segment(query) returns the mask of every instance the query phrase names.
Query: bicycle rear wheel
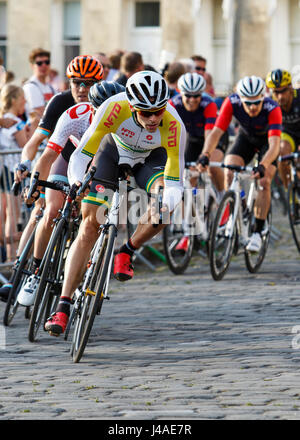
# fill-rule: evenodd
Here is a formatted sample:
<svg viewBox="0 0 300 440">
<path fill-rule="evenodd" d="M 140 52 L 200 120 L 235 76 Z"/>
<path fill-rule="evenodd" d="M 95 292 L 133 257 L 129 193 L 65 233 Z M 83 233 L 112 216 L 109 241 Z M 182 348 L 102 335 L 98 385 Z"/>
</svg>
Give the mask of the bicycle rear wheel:
<svg viewBox="0 0 300 440">
<path fill-rule="evenodd" d="M 95 266 L 94 271 L 89 284 L 80 299 L 82 302 L 76 317 L 71 353 L 74 363 L 78 363 L 82 356 L 86 347 L 94 321 L 96 314 L 100 315 L 104 299 L 103 292 L 107 289 L 110 276 L 111 265 L 112 263 L 114 246 L 116 235 L 116 228 L 112 224 L 109 228 L 108 232 L 101 232 L 106 235 L 104 236 L 97 263 Z"/>
<path fill-rule="evenodd" d="M 232 191 L 227 191 L 220 203 L 212 227 L 210 242 L 209 256 L 211 273 L 213 278 L 218 281 L 222 279 L 227 271 L 230 264 L 236 238 L 237 231 L 236 230 L 236 225 L 233 225 L 233 218 L 234 208 L 236 201 L 235 193 Z"/>
<path fill-rule="evenodd" d="M 25 246 L 17 263 L 13 280 L 12 287 L 10 290 L 3 318 L 3 322 L 5 326 L 9 326 L 11 323 L 17 311 L 19 304 L 17 300 L 17 296 L 22 286 L 26 281 L 28 277 L 31 273 L 30 269 L 32 262 L 32 255 L 30 256 L 32 249 L 36 228 L 35 227 L 30 236 Z"/>
<path fill-rule="evenodd" d="M 194 245 L 194 235 L 189 233 L 187 230 L 187 225 L 184 227 L 185 220 L 179 215 L 180 221 L 175 219 L 180 212 L 176 210 L 183 209 L 179 205 L 170 217 L 170 224 L 166 225 L 162 232 L 164 252 L 166 257 L 167 263 L 171 271 L 175 274 L 182 274 L 187 268 L 190 262 L 192 256 Z"/>
<path fill-rule="evenodd" d="M 270 208 L 265 224 L 264 228 L 261 234 L 262 240 L 262 244 L 259 252 L 254 253 L 246 250 L 246 248 L 244 252 L 246 267 L 250 273 L 256 273 L 259 269 L 263 262 L 268 248 L 270 237 L 272 221 L 272 212 L 271 208 Z M 250 231 L 249 236 L 252 234 L 255 221 L 254 213 L 252 211 L 249 223 L 249 227 Z"/>
<path fill-rule="evenodd" d="M 288 208 L 288 214 L 290 226 L 292 233 L 298 252 L 300 252 L 300 195 L 298 195 L 296 184 L 292 181 L 289 185 L 287 194 Z"/>
<path fill-rule="evenodd" d="M 57 295 L 60 293 L 57 290 L 58 286 L 57 283 L 60 279 L 61 274 L 64 266 L 64 252 L 69 235 L 68 225 L 66 223 L 64 219 L 60 219 L 57 224 L 51 236 L 44 260 L 42 263 L 42 269 L 30 320 L 28 334 L 28 338 L 30 342 L 36 341 L 38 331 L 41 325 L 48 317 L 46 314 L 47 309 L 49 313 L 49 301 L 53 302 L 53 295 Z"/>
</svg>

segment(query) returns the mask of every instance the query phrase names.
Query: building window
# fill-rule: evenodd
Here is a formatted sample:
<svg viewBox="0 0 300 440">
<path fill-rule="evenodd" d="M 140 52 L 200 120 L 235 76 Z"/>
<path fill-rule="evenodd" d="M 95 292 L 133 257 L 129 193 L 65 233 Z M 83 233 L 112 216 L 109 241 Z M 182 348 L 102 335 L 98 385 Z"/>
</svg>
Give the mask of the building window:
<svg viewBox="0 0 300 440">
<path fill-rule="evenodd" d="M 160 27 L 160 2 L 156 1 L 147 2 L 143 1 L 137 1 L 135 4 L 135 27 Z"/>
<path fill-rule="evenodd" d="M 4 62 L 4 66 L 6 66 L 6 55 L 7 37 L 7 6 L 6 2 L 0 2 L 0 56 L 3 58 Z"/>
<path fill-rule="evenodd" d="M 63 38 L 64 54 L 65 70 L 71 60 L 75 57 L 79 55 L 80 51 L 81 25 L 81 8 L 80 1 L 68 1 L 64 2 L 63 9 Z"/>
</svg>

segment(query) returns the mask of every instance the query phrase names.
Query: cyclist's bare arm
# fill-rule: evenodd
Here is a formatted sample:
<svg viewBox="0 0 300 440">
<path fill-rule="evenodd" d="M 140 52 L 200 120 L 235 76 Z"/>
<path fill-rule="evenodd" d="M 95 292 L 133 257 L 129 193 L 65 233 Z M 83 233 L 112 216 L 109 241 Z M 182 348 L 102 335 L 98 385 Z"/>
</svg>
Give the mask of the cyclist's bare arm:
<svg viewBox="0 0 300 440">
<path fill-rule="evenodd" d="M 53 163 L 54 163 L 58 156 L 57 152 L 47 147 L 36 163 L 32 171 L 32 175 L 34 175 L 38 170 L 39 174 L 39 179 L 42 180 L 47 180 L 48 176 L 49 176 L 51 167 Z"/>
<path fill-rule="evenodd" d="M 209 158 L 217 146 L 221 138 L 224 133 L 224 131 L 218 127 L 214 126 L 214 128 L 210 131 L 209 135 L 205 138 L 204 146 L 201 155 L 205 155 Z M 201 172 L 205 171 L 205 167 L 200 163 L 199 162 L 198 168 L 200 172 Z"/>
<path fill-rule="evenodd" d="M 21 158 L 21 163 L 27 163 L 29 164 L 35 157 L 39 147 L 41 143 L 47 136 L 39 131 L 35 131 L 31 138 L 28 141 L 25 145 L 22 151 Z M 20 182 L 27 176 L 28 172 L 28 171 L 20 170 L 16 170 L 14 174 L 15 174 L 14 177 L 16 182 Z M 29 166 L 27 166 L 28 170 L 29 170 Z"/>
<path fill-rule="evenodd" d="M 9 128 L 15 124 L 17 122 L 13 119 L 9 118 L 0 118 L 0 127 L 5 128 Z"/>
</svg>

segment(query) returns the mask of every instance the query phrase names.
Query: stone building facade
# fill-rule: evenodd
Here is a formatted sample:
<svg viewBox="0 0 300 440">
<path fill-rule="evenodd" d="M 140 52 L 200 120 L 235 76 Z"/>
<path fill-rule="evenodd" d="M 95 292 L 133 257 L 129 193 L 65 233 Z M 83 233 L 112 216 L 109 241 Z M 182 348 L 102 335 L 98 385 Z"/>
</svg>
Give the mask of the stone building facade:
<svg viewBox="0 0 300 440">
<path fill-rule="evenodd" d="M 268 70 L 277 67 L 292 69 L 300 63 L 300 0 L 93 0 L 0 0 L 0 48 L 5 55 L 6 67 L 14 72 L 18 80 L 29 76 L 31 72 L 28 60 L 28 55 L 31 49 L 37 46 L 52 50 L 52 65 L 63 75 L 68 61 L 79 53 L 110 52 L 117 48 L 142 52 L 145 62 L 158 68 L 167 60 L 185 58 L 197 53 L 207 57 L 207 69 L 213 76 L 216 89 L 220 91 L 228 90 L 242 75 L 251 74 L 265 76 Z"/>
</svg>

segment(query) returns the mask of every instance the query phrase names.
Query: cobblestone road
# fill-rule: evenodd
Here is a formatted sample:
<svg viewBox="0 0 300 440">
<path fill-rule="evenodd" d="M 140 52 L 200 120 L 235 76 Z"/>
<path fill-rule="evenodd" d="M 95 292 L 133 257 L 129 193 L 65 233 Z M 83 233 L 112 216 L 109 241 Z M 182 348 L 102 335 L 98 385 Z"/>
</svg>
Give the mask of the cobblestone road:
<svg viewBox="0 0 300 440">
<path fill-rule="evenodd" d="M 281 239 L 271 245 L 266 259 L 259 273 L 254 275 L 247 272 L 242 256 L 236 257 L 223 281 L 217 282 L 212 279 L 207 261 L 197 256 L 183 276 L 174 276 L 163 266 L 154 273 L 146 270 L 144 266 L 139 266 L 134 279 L 126 283 L 112 282 L 111 301 L 106 302 L 100 319 L 96 319 L 91 338 L 80 364 L 73 364 L 69 354 L 69 342 L 59 338 L 53 338 L 42 332 L 38 342 L 30 343 L 27 338 L 28 323 L 21 308 L 9 329 L 1 326 L 0 373 L 1 388 L 0 407 L 0 420 L 15 419 L 106 419 L 111 420 L 214 419 L 300 419 L 300 339 L 295 332 L 300 324 L 299 259 L 290 233 L 287 216 L 275 215 L 275 224 L 282 234 Z M 0 303 L 1 322 L 5 304 Z"/>
</svg>

